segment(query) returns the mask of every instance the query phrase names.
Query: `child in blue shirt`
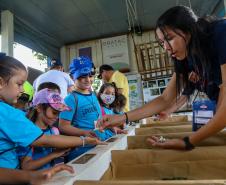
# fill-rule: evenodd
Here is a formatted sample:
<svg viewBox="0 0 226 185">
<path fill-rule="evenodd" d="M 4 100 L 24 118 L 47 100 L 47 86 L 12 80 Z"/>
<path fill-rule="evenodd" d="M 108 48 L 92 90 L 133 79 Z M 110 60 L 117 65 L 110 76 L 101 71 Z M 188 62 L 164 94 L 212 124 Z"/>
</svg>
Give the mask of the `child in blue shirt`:
<svg viewBox="0 0 226 185">
<path fill-rule="evenodd" d="M 118 94 L 117 98 L 114 104 L 113 111 L 115 114 L 120 114 L 120 115 L 124 114 L 124 111 L 123 110 L 126 105 L 126 101 L 127 101 L 126 97 L 122 94 Z"/>
<path fill-rule="evenodd" d="M 16 152 L 16 148 L 20 146 L 24 147 L 33 146 L 40 146 L 61 148 L 65 148 L 74 147 L 79 145 L 83 145 L 84 141 L 85 140 L 78 137 L 56 136 L 52 136 L 44 135 L 41 129 L 35 125 L 28 119 L 26 117 L 24 112 L 20 110 L 13 107 L 12 105 L 16 103 L 19 96 L 23 91 L 23 85 L 27 78 L 27 72 L 25 67 L 22 63 L 15 59 L 4 54 L 0 54 L 0 168 L 10 168 L 14 169 L 20 166 L 18 157 Z M 85 141 L 88 143 L 98 144 L 100 143 L 98 140 L 89 138 Z"/>
<path fill-rule="evenodd" d="M 118 96 L 117 89 L 114 83 L 104 83 L 101 87 L 99 91 L 97 96 L 100 104 L 101 105 L 102 115 L 109 114 L 114 114 L 113 109 L 116 98 Z"/>
<path fill-rule="evenodd" d="M 101 111 L 99 103 L 95 94 L 90 91 L 93 80 L 94 73 L 93 62 L 89 58 L 85 57 L 79 57 L 72 60 L 70 67 L 70 73 L 74 80 L 75 84 L 75 91 L 68 95 L 65 99 L 65 103 L 70 107 L 72 111 L 64 111 L 60 113 L 59 120 L 59 128 L 61 132 L 66 135 L 97 137 L 94 131 L 95 127 L 93 123 L 101 117 Z M 86 147 L 79 147 L 69 153 L 68 157 L 68 161 L 69 161 L 91 149 L 94 146 L 88 146 Z M 98 135 L 100 140 L 106 140 L 106 133 L 104 132 Z"/>
<path fill-rule="evenodd" d="M 65 110 L 69 110 L 69 108 L 63 104 L 63 100 L 60 96 L 60 92 L 56 92 L 56 90 L 51 90 L 46 88 L 37 92 L 34 97 L 32 104 L 33 104 L 33 108 L 29 111 L 28 115 L 29 119 L 33 122 L 42 130 L 45 135 L 59 135 L 59 131 L 58 128 L 51 126 L 56 122 L 59 112 Z M 55 159 L 65 154 L 68 150 L 54 150 L 50 147 L 19 147 L 17 151 L 21 159 L 21 168 L 27 170 L 42 169 L 46 169 L 54 166 L 54 159 Z"/>
<path fill-rule="evenodd" d="M 100 104 L 101 105 L 102 115 L 102 116 L 107 115 L 113 115 L 115 114 L 113 110 L 116 106 L 116 103 L 118 103 L 118 99 L 119 95 L 117 88 L 114 82 L 112 83 L 104 83 L 101 87 L 99 91 L 97 96 Z M 120 134 L 127 133 L 127 132 L 122 130 L 118 127 L 113 127 L 112 131 L 109 129 L 107 129 L 104 131 L 108 133 L 106 134 L 110 137 L 116 134 Z M 95 133 L 98 135 L 100 132 Z"/>
<path fill-rule="evenodd" d="M 122 94 L 119 93 L 116 100 L 114 104 L 113 110 L 114 114 L 122 115 L 124 114 L 124 110 L 123 112 L 125 105 L 126 107 L 126 101 L 127 101 L 126 97 Z M 121 126 L 117 126 L 122 129 L 123 133 L 127 133 L 127 131 L 123 130 L 124 128 L 125 128 L 127 123 L 122 124 Z M 118 131 L 119 132 L 120 132 L 120 130 Z"/>
</svg>

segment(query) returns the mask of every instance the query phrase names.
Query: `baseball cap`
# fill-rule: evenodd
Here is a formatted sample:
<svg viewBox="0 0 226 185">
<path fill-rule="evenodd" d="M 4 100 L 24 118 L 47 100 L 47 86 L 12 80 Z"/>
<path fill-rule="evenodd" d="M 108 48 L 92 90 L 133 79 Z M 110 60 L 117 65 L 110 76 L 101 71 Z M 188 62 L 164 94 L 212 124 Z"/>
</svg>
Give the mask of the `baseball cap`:
<svg viewBox="0 0 226 185">
<path fill-rule="evenodd" d="M 69 67 L 70 74 L 73 76 L 73 79 L 76 79 L 82 76 L 90 75 L 91 74 L 92 76 L 93 66 L 94 66 L 93 63 L 88 57 L 80 56 L 81 57 L 74 58 L 71 63 Z"/>
<path fill-rule="evenodd" d="M 100 79 L 103 77 L 101 76 L 104 70 L 109 71 L 110 71 L 114 70 L 112 66 L 105 64 L 104 64 L 100 66 L 99 71 L 99 75 L 97 77 Z"/>
<path fill-rule="evenodd" d="M 50 105 L 53 109 L 60 111 L 70 110 L 71 109 L 67 106 L 65 104 L 62 97 L 61 98 L 60 94 L 47 88 L 46 88 L 39 91 L 35 94 L 32 102 L 34 107 L 40 104 L 44 104 L 46 103 Z"/>
<path fill-rule="evenodd" d="M 61 59 L 51 59 L 47 61 L 47 62 L 48 67 L 52 68 L 51 67 L 59 66 L 63 66 L 60 60 Z"/>
</svg>

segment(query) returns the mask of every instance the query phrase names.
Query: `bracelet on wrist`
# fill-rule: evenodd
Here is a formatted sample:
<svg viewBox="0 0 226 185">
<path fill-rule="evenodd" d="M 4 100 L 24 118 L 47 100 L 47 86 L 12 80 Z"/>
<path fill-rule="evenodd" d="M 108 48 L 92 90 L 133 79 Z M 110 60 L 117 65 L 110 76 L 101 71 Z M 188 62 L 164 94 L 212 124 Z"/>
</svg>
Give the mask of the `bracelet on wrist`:
<svg viewBox="0 0 226 185">
<path fill-rule="evenodd" d="M 127 125 L 129 123 L 128 114 L 125 112 L 124 114 L 126 118 L 125 122 L 126 122 Z"/>
<path fill-rule="evenodd" d="M 80 138 L 82 141 L 82 146 L 84 147 L 86 143 L 85 142 L 85 137 L 84 136 L 80 136 Z"/>
<path fill-rule="evenodd" d="M 190 142 L 189 137 L 187 136 L 183 138 L 183 140 L 185 144 L 185 150 L 191 150 L 195 148 L 195 146 L 191 143 Z"/>
</svg>

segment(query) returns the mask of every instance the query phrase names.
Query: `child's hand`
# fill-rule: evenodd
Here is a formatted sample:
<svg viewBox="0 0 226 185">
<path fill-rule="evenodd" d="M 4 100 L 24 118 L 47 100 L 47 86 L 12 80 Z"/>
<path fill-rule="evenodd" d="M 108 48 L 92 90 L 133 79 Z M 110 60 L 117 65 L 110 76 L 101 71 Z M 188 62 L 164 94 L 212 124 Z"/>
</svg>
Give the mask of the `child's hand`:
<svg viewBox="0 0 226 185">
<path fill-rule="evenodd" d="M 123 130 L 117 127 L 113 127 L 113 132 L 114 130 L 115 134 L 126 134 L 129 133 L 125 130 Z"/>
<path fill-rule="evenodd" d="M 47 180 L 51 178 L 57 173 L 62 171 L 65 170 L 71 173 L 72 175 L 74 172 L 74 171 L 72 167 L 68 165 L 62 164 L 58 165 L 57 165 L 52 168 L 45 170 L 38 171 L 34 171 L 28 172 L 29 174 L 29 183 L 33 185 L 37 185 L 42 184 Z"/>
<path fill-rule="evenodd" d="M 85 144 L 98 145 L 107 145 L 107 143 L 99 140 L 100 139 L 87 137 L 85 139 Z"/>
<path fill-rule="evenodd" d="M 84 136 L 95 138 L 97 138 L 97 137 L 94 131 L 84 131 Z"/>
<path fill-rule="evenodd" d="M 53 154 L 55 159 L 56 158 L 63 156 L 66 156 L 71 149 L 70 148 L 68 149 L 57 149 L 52 152 L 52 156 Z"/>
</svg>

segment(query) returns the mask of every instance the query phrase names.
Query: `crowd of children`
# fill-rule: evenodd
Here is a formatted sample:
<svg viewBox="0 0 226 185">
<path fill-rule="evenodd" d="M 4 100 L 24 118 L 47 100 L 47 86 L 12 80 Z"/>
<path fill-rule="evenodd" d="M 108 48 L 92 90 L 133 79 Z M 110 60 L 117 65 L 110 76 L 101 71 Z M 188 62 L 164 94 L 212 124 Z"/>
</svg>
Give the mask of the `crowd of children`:
<svg viewBox="0 0 226 185">
<path fill-rule="evenodd" d="M 23 170 L 41 170 L 45 169 L 50 170 L 37 173 L 37 175 L 48 173 L 53 174 L 57 171 L 66 170 L 72 172 L 72 169 L 67 166 L 61 165 L 57 168 L 54 167 L 56 163 L 60 163 L 71 160 L 94 147 L 96 145 L 107 143 L 103 142 L 115 134 L 114 129 L 106 129 L 103 133 L 95 128 L 95 122 L 105 114 L 114 114 L 114 111 L 119 112 L 121 111 L 117 108 L 121 105 L 116 105 L 118 101 L 117 87 L 113 84 L 103 84 L 97 98 L 97 96 L 91 89 L 95 72 L 94 66 L 91 60 L 86 57 L 79 57 L 74 59 L 70 66 L 70 73 L 74 81 L 74 91 L 68 94 L 64 100 L 60 95 L 61 91 L 58 85 L 52 82 L 45 82 L 40 84 L 35 95 L 31 85 L 26 81 L 28 75 L 25 66 L 19 61 L 11 57 L 1 54 L 0 59 L 0 131 L 0 173 L 4 173 L 9 172 L 15 175 L 15 180 L 22 181 L 23 175 L 29 176 L 29 172 Z M 11 182 L 13 179 L 4 178 L 1 182 Z M 16 171 L 12 169 L 22 169 L 22 171 Z M 21 179 L 18 177 L 21 173 Z"/>
<path fill-rule="evenodd" d="M 152 147 L 169 149 L 192 150 L 197 144 L 225 128 L 226 122 L 225 114 L 226 104 L 226 54 L 225 50 L 226 38 L 226 20 L 209 17 L 198 17 L 191 8 L 183 6 L 175 6 L 168 10 L 159 17 L 155 29 L 156 40 L 171 57 L 174 62 L 175 70 L 170 81 L 162 94 L 140 108 L 122 114 L 122 108 L 126 103 L 125 98 L 117 93 L 117 89 L 114 84 L 104 84 L 97 97 L 91 89 L 95 73 L 94 66 L 91 60 L 85 57 L 74 58 L 70 66 L 70 74 L 74 82 L 68 83 L 72 79 L 67 75 L 67 85 L 64 92 L 70 92 L 65 99 L 65 104 L 57 88 L 44 84 L 35 95 L 30 106 L 32 93 L 24 92 L 24 84 L 27 79 L 27 71 L 24 64 L 13 58 L 0 53 L 0 178 L 0 184 L 36 183 L 49 178 L 57 172 L 63 170 L 73 173 L 73 169 L 65 165 L 54 166 L 52 161 L 56 158 L 70 152 L 66 160 L 70 160 L 92 148 L 96 144 L 107 144 L 103 141 L 115 134 L 115 126 L 121 125 L 125 122 L 139 120 L 159 113 L 168 109 L 176 99 L 183 95 L 184 89 L 192 93 L 194 89 L 201 90 L 208 96 L 210 102 L 217 102 L 216 114 L 199 130 L 183 138 L 171 139 L 160 141 L 159 137 L 151 136 L 148 140 Z M 100 72 L 99 77 L 109 82 L 113 72 L 112 68 L 105 65 Z M 22 169 L 42 169 L 49 168 L 46 170 L 31 172 Z M 101 132 L 95 128 L 95 124 L 98 119 L 99 129 L 106 131 Z M 61 134 L 57 133 L 54 125 L 58 126 Z M 191 87 L 190 82 L 194 82 L 196 87 Z M 74 92 L 70 89 L 73 84 Z M 59 114 L 59 125 L 57 124 Z M 188 93 L 188 97 L 192 94 Z"/>
<path fill-rule="evenodd" d="M 65 98 L 65 103 L 70 107 L 71 111 L 64 111 L 60 114 L 59 119 L 59 128 L 61 132 L 66 135 L 70 135 L 83 137 L 88 136 L 100 139 L 102 142 L 113 136 L 114 134 L 110 129 L 106 129 L 105 132 L 101 132 L 95 129 L 95 123 L 98 119 L 102 117 L 102 113 L 101 108 L 95 93 L 91 91 L 91 87 L 94 79 L 95 71 L 93 63 L 89 58 L 85 57 L 80 57 L 73 59 L 69 67 L 70 73 L 73 79 L 75 84 L 74 89 L 76 89 Z M 68 162 L 69 161 L 89 150 L 95 146 L 91 146 L 87 145 L 82 147 L 77 147 L 69 153 L 66 158 Z"/>
</svg>

